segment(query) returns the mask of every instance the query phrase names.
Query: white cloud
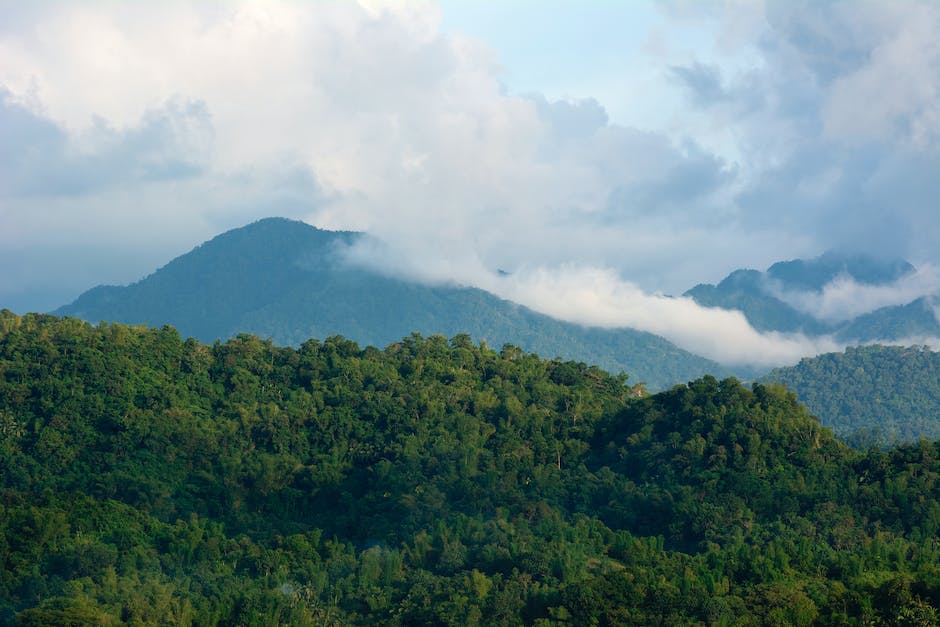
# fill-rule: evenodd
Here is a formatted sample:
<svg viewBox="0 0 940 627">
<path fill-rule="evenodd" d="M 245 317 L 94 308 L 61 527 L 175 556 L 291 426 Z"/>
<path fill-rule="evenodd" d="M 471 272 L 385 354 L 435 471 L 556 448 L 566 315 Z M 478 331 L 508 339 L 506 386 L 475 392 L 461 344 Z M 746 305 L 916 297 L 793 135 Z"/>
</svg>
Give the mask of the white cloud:
<svg viewBox="0 0 940 627">
<path fill-rule="evenodd" d="M 874 34 L 867 62 L 835 79 L 825 101 L 822 116 L 826 133 L 843 141 L 861 144 L 870 141 L 906 141 L 921 149 L 937 145 L 940 135 L 940 43 L 936 35 L 940 27 L 940 11 L 937 6 L 925 3 L 907 2 L 891 6 L 881 3 L 868 3 L 866 10 L 856 13 L 856 19 L 868 22 L 864 30 Z"/>
<path fill-rule="evenodd" d="M 688 301 L 654 295 L 660 290 L 678 293 L 701 281 L 715 281 L 735 267 L 765 266 L 779 259 L 818 254 L 835 243 L 896 248 L 932 260 L 940 226 L 934 205 L 940 191 L 936 119 L 938 60 L 934 29 L 940 10 L 927 3 L 865 3 L 857 6 L 732 3 L 712 5 L 673 32 L 668 18 L 651 34 L 647 57 L 625 63 L 662 63 L 664 82 L 649 93 L 629 94 L 656 109 L 680 78 L 693 97 L 666 128 L 653 132 L 610 123 L 602 102 L 585 93 L 564 102 L 511 94 L 501 82 L 498 52 L 477 40 L 440 30 L 441 12 L 435 4 L 327 1 L 312 3 L 4 3 L 0 36 L 0 88 L 24 115 L 10 123 L 20 129 L 36 123 L 17 153 L 0 151 L 0 242 L 12 270 L 0 284 L 0 298 L 23 292 L 29 284 L 62 282 L 60 294 L 141 275 L 209 235 L 265 215 L 303 216 L 318 226 L 368 230 L 385 241 L 385 248 L 359 253 L 400 274 L 481 285 L 555 315 L 593 324 L 626 324 L 664 335 L 691 349 L 725 360 L 788 360 L 820 347 L 804 338 L 761 336 L 737 314 L 698 308 Z M 806 307 L 833 313 L 884 301 L 887 297 L 840 284 Z M 67 173 L 80 173 L 80 188 L 65 186 Z M 497 267 L 513 272 L 510 280 L 492 281 Z M 873 102 L 872 110 L 848 110 L 858 101 Z M 711 48 L 699 59 L 687 42 Z M 858 129 L 870 131 L 862 148 L 855 141 Z M 50 241 L 69 244 L 60 254 Z"/>
<path fill-rule="evenodd" d="M 647 293 L 636 285 L 619 277 L 615 271 L 592 266 L 565 264 L 558 266 L 525 266 L 510 274 L 495 272 L 475 256 L 453 257 L 444 266 L 430 265 L 412 266 L 412 260 L 401 256 L 386 244 L 374 238 L 366 238 L 345 251 L 351 262 L 396 275 L 406 275 L 430 284 L 454 282 L 479 287 L 506 299 L 559 319 L 579 324 L 604 328 L 633 328 L 662 336 L 690 351 L 725 364 L 770 367 L 795 363 L 802 357 L 840 349 L 845 346 L 828 337 L 807 337 L 801 334 L 761 333 L 755 330 L 740 311 L 703 307 L 690 298 Z"/>
<path fill-rule="evenodd" d="M 777 282 L 768 280 L 765 286 L 769 292 L 800 311 L 811 315 L 818 319 L 835 322 L 848 320 L 884 307 L 907 304 L 921 297 L 940 294 L 940 274 L 934 266 L 927 265 L 901 277 L 895 283 L 876 285 L 860 283 L 844 273 L 826 284 L 820 292 L 786 290 Z"/>
<path fill-rule="evenodd" d="M 646 293 L 633 284 L 622 280 L 612 271 L 568 266 L 550 269 L 540 268 L 507 277 L 496 277 L 487 288 L 506 298 L 561 319 L 588 325 L 611 328 L 630 327 L 660 335 L 693 352 L 726 364 L 744 364 L 769 367 L 796 362 L 803 356 L 838 350 L 841 346 L 828 337 L 810 338 L 800 334 L 760 333 L 752 328 L 741 312 L 700 306 L 690 298 Z"/>
<path fill-rule="evenodd" d="M 282 165 L 308 169 L 318 188 L 305 214 L 312 223 L 333 228 L 367 229 L 397 245 L 400 253 L 419 251 L 420 262 L 455 265 L 446 258 L 429 259 L 428 250 L 435 247 L 448 257 L 480 256 L 489 266 L 575 260 L 643 268 L 647 237 L 662 241 L 663 220 L 675 214 L 687 234 L 677 236 L 704 246 L 715 234 L 704 232 L 728 197 L 722 186 L 735 176 L 733 170 L 689 140 L 675 142 L 663 135 L 608 124 L 602 105 L 591 99 L 549 102 L 539 96 L 508 96 L 499 80 L 496 53 L 475 40 L 439 33 L 437 9 L 407 5 L 386 7 L 328 3 L 165 5 L 39 5 L 28 28 L 0 34 L 0 81 L 16 100 L 53 125 L 72 145 L 102 124 L 117 134 L 137 132 L 148 114 L 176 101 L 198 103 L 205 111 L 201 133 L 212 135 L 200 179 L 207 198 L 185 205 L 166 203 L 165 222 L 185 225 L 190 214 L 214 212 L 230 181 Z M 274 181 L 260 181 L 251 198 L 276 193 Z M 95 169 L 96 149 L 84 170 Z M 692 204 L 699 209 L 693 218 L 685 209 Z M 235 226 L 229 221 L 212 221 L 220 227 Z"/>
</svg>

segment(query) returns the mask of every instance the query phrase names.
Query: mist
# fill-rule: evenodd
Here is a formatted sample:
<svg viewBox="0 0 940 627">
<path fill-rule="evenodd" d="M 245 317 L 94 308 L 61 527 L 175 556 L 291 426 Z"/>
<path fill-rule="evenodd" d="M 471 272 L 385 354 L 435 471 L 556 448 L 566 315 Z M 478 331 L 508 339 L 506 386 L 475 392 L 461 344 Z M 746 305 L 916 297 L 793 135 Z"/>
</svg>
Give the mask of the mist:
<svg viewBox="0 0 940 627">
<path fill-rule="evenodd" d="M 751 326 L 741 312 L 700 306 L 693 299 L 646 292 L 634 283 L 624 280 L 612 269 L 567 264 L 553 267 L 523 267 L 511 273 L 487 268 L 479 258 L 469 255 L 452 264 L 424 262 L 418 267 L 411 266 L 407 258 L 396 253 L 395 249 L 372 236 L 358 241 L 344 252 L 348 261 L 387 275 L 419 281 L 429 285 L 454 284 L 476 287 L 554 318 L 587 326 L 606 328 L 633 328 L 662 336 L 685 349 L 727 365 L 770 367 L 791 364 L 803 357 L 841 349 L 845 346 L 828 337 L 810 338 L 800 334 L 760 333 Z"/>
<path fill-rule="evenodd" d="M 935 266 L 925 265 L 889 284 L 875 285 L 860 283 L 848 275 L 840 275 L 828 283 L 819 291 L 805 291 L 787 290 L 772 280 L 768 280 L 764 283 L 767 291 L 802 312 L 824 321 L 837 322 L 848 320 L 884 307 L 903 305 L 922 297 L 934 296 L 940 292 L 940 273 Z"/>
</svg>

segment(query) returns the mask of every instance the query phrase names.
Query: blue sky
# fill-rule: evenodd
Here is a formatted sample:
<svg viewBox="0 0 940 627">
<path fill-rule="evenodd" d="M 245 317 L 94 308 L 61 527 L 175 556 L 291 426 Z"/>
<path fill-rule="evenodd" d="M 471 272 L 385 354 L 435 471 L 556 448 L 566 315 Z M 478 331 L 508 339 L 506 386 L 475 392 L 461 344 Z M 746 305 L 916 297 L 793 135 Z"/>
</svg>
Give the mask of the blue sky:
<svg viewBox="0 0 940 627">
<path fill-rule="evenodd" d="M 670 22 L 655 2 L 596 2 L 513 0 L 505 2 L 471 2 L 467 0 L 449 0 L 442 3 L 442 31 L 478 37 L 496 50 L 501 68 L 500 77 L 509 92 L 519 94 L 538 93 L 550 99 L 576 99 L 592 97 L 602 103 L 613 123 L 651 129 L 670 126 L 672 116 L 681 114 L 681 93 L 678 85 L 672 83 L 662 60 L 667 55 L 681 59 L 710 58 L 714 55 L 711 26 L 705 23 L 689 24 Z M 727 60 L 746 62 L 742 57 Z"/>
<path fill-rule="evenodd" d="M 657 67 L 643 70 L 637 62 L 644 57 L 643 47 L 652 30 L 659 22 L 659 13 L 652 3 L 632 2 L 612 2 L 596 3 L 588 8 L 578 2 L 521 2 L 483 3 L 463 1 L 442 2 L 442 31 L 453 33 L 461 33 L 480 38 L 496 50 L 502 70 L 501 78 L 512 93 L 540 93 L 550 99 L 594 97 L 604 103 L 614 122 L 636 124 L 637 112 L 644 116 L 654 113 L 654 108 L 645 106 L 646 99 L 630 98 L 623 90 L 641 83 L 660 71 Z M 629 104 L 642 106 L 642 111 L 629 111 Z"/>
<path fill-rule="evenodd" d="M 477 284 L 559 316 L 590 323 L 642 327 L 719 358 L 722 343 L 789 357 L 817 348 L 793 337 L 781 343 L 754 333 L 741 319 L 702 311 L 661 294 L 678 294 L 700 281 L 715 282 L 737 267 L 764 268 L 775 261 L 838 249 L 903 256 L 928 269 L 940 260 L 940 5 L 929 0 L 868 1 L 759 0 L 623 2 L 348 2 L 0 2 L 0 268 L 0 305 L 20 312 L 52 309 L 98 283 L 129 283 L 221 231 L 270 215 L 285 215 L 327 228 L 365 229 L 386 241 L 367 261 L 422 280 Z M 515 285 L 493 282 L 496 268 L 512 271 Z"/>
</svg>

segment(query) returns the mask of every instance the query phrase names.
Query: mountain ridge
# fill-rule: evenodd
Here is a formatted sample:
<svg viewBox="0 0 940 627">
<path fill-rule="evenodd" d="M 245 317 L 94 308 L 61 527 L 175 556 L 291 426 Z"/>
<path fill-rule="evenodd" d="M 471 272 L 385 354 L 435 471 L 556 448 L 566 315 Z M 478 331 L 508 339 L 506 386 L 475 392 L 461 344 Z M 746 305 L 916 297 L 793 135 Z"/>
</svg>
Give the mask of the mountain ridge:
<svg viewBox="0 0 940 627">
<path fill-rule="evenodd" d="M 630 329 L 609 330 L 559 321 L 476 288 L 453 285 L 429 286 L 386 276 L 345 262 L 340 250 L 367 235 L 348 231 L 324 231 L 304 223 L 282 218 L 268 218 L 216 236 L 136 282 L 124 287 L 99 285 L 51 313 L 97 322 L 101 320 L 155 326 L 170 324 L 184 334 L 209 342 L 247 332 L 274 339 L 277 343 L 296 346 L 308 339 L 342 335 L 361 343 L 382 347 L 414 332 L 450 336 L 465 333 L 498 347 L 507 342 L 544 356 L 585 361 L 615 372 L 620 371 L 656 390 L 709 373 L 725 376 L 735 374 L 728 368 L 688 352 L 655 335 Z"/>
<path fill-rule="evenodd" d="M 857 344 L 878 341 L 908 341 L 914 338 L 940 337 L 940 323 L 935 312 L 935 305 L 940 295 L 921 295 L 906 303 L 887 305 L 844 319 L 834 320 L 802 310 L 788 301 L 788 295 L 820 297 L 827 285 L 844 277 L 861 286 L 874 287 L 888 287 L 918 271 L 913 265 L 902 259 L 883 259 L 859 254 L 849 255 L 828 252 L 814 259 L 797 259 L 775 263 L 763 272 L 752 269 L 734 270 L 716 285 L 701 283 L 684 293 L 701 305 L 741 311 L 756 330 L 766 332 L 801 333 L 811 336 L 831 335 L 844 344 Z"/>
</svg>

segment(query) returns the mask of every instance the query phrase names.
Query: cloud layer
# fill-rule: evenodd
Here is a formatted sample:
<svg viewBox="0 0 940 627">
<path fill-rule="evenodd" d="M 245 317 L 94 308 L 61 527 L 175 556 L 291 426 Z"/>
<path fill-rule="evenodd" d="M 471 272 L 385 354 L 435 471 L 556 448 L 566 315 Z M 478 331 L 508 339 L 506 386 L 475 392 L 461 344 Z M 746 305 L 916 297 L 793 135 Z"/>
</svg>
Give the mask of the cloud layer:
<svg viewBox="0 0 940 627">
<path fill-rule="evenodd" d="M 321 227 L 369 230 L 385 244 L 356 254 L 387 270 L 429 281 L 455 281 L 485 287 L 548 313 L 590 324 L 633 326 L 664 335 L 690 349 L 725 360 L 789 361 L 826 347 L 801 339 L 759 335 L 737 314 L 703 309 L 684 299 L 659 296 L 718 279 L 735 267 L 764 267 L 780 259 L 815 255 L 831 247 L 906 255 L 917 264 L 938 261 L 940 164 L 940 6 L 915 2 L 661 4 L 661 21 L 629 65 L 661 67 L 661 82 L 637 99 L 684 103 L 661 129 L 611 122 L 601 93 L 564 100 L 514 93 L 501 82 L 499 53 L 479 40 L 441 29 L 441 7 L 431 3 L 33 3 L 0 2 L 0 136 L 0 263 L 13 270 L 0 279 L 0 305 L 22 310 L 54 308 L 97 282 L 129 282 L 219 231 L 268 215 L 301 217 Z M 829 316 L 891 299 L 842 285 L 805 307 Z M 691 30 L 698 44 L 691 52 L 684 43 Z M 511 279 L 497 280 L 497 268 L 511 272 Z"/>
<path fill-rule="evenodd" d="M 771 281 L 765 286 L 769 292 L 795 308 L 820 320 L 835 322 L 848 320 L 884 307 L 907 304 L 921 297 L 940 294 L 940 274 L 934 266 L 927 265 L 901 277 L 895 283 L 874 285 L 861 283 L 846 275 L 840 275 L 827 284 L 819 291 L 801 291 L 785 290 Z"/>
<path fill-rule="evenodd" d="M 497 281 L 492 290 L 511 300 L 523 303 L 558 318 L 608 328 L 627 327 L 638 328 L 660 335 L 693 352 L 730 365 L 772 366 L 797 362 L 802 357 L 841 349 L 840 345 L 829 337 L 809 338 L 801 334 L 759 333 L 751 327 L 741 312 L 699 306 L 690 298 L 645 293 L 635 285 L 620 279 L 612 272 L 589 268 L 564 267 L 552 270 L 541 269 Z"/>
</svg>

